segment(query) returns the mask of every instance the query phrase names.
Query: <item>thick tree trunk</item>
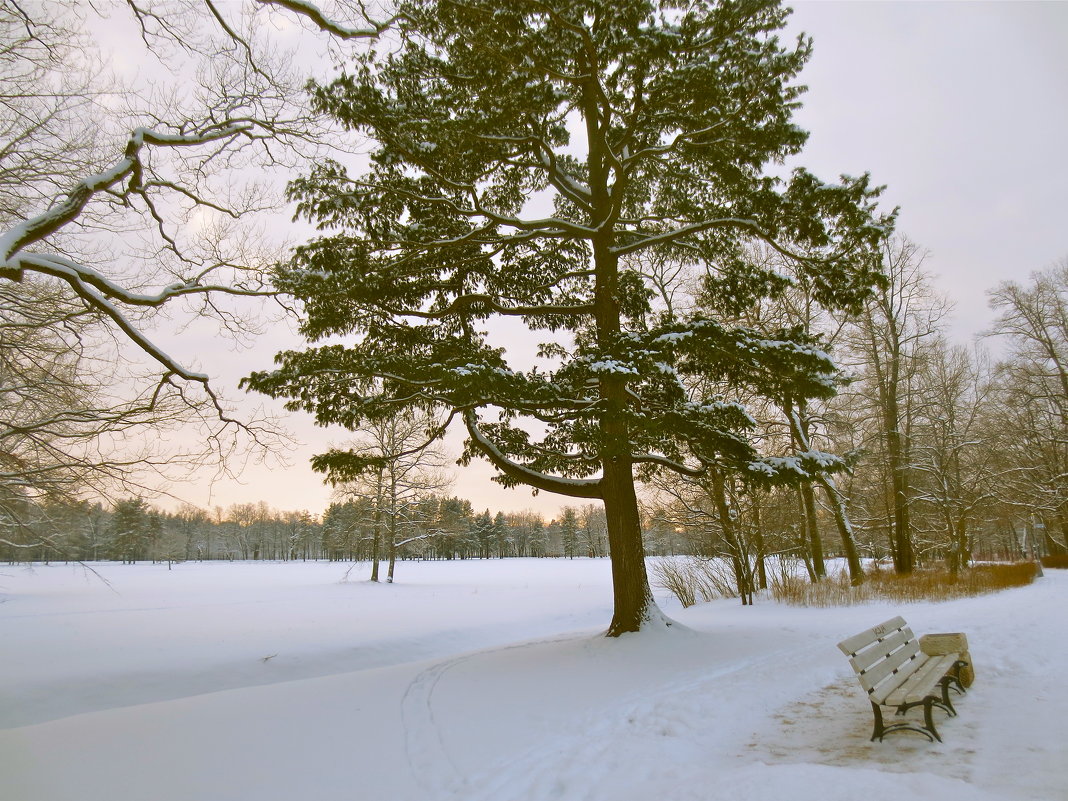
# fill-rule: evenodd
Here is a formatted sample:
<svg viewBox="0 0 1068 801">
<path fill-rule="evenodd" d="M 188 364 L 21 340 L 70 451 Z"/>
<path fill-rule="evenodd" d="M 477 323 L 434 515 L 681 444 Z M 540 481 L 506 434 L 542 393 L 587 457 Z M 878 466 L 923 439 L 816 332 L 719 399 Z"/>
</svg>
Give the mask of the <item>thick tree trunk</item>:
<svg viewBox="0 0 1068 801">
<path fill-rule="evenodd" d="M 892 535 L 895 572 L 899 574 L 907 574 L 913 572 L 915 565 L 915 560 L 912 542 L 908 504 L 908 497 L 910 493 L 909 479 L 907 469 L 899 454 L 892 454 L 890 460 L 893 476 L 892 480 L 893 500 L 893 520 Z"/>
<path fill-rule="evenodd" d="M 892 361 L 891 377 L 884 401 L 884 417 L 888 467 L 891 474 L 893 513 L 891 540 L 895 571 L 898 575 L 911 573 L 914 568 L 914 555 L 911 536 L 911 526 L 909 513 L 910 483 L 907 442 L 901 432 L 902 421 L 898 401 L 898 359 Z"/>
<path fill-rule="evenodd" d="M 599 381 L 599 392 L 606 405 L 600 425 L 604 440 L 602 455 L 602 496 L 605 510 L 613 583 L 614 613 L 606 636 L 615 637 L 628 632 L 637 632 L 648 622 L 655 607 L 647 576 L 643 541 L 632 467 L 632 445 L 625 413 L 630 401 L 624 378 L 608 374 Z M 621 331 L 620 319 L 618 258 L 610 251 L 607 241 L 594 241 L 594 257 L 596 277 L 595 298 L 595 317 L 598 339 L 607 350 Z M 592 147 L 591 153 L 591 180 L 597 196 L 596 206 L 609 208 L 606 175 L 603 163 Z M 587 118 L 590 131 L 595 132 L 598 124 Z M 594 143 L 599 139 L 595 135 L 590 141 Z"/>
<path fill-rule="evenodd" d="M 607 461 L 604 468 L 604 503 L 608 533 L 614 595 L 614 613 L 607 635 L 613 637 L 628 632 L 637 632 L 648 619 L 655 607 L 648 580 L 636 496 L 630 462 L 621 458 Z"/>
</svg>

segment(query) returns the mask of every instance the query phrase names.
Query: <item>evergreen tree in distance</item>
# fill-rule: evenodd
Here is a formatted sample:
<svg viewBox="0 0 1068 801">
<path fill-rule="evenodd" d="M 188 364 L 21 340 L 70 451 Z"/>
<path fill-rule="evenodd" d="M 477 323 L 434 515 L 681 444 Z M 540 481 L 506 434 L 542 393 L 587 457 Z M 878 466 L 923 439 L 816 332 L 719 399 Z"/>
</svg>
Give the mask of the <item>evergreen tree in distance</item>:
<svg viewBox="0 0 1068 801">
<path fill-rule="evenodd" d="M 638 630 L 657 616 L 646 574 L 634 475 L 642 470 L 672 470 L 697 476 L 709 464 L 745 471 L 755 479 L 775 480 L 798 461 L 761 460 L 747 436 L 754 422 L 739 405 L 690 394 L 685 378 L 696 373 L 798 400 L 832 395 L 834 364 L 798 330 L 759 334 L 703 316 L 684 319 L 657 311 L 635 263 L 644 254 L 698 264 L 710 271 L 706 289 L 728 310 L 782 291 L 790 279 L 746 263 L 746 243 L 761 239 L 790 257 L 828 307 L 855 307 L 879 278 L 878 242 L 891 225 L 874 207 L 878 192 L 865 176 L 828 184 L 797 168 L 785 180 L 765 173 L 800 151 L 807 135 L 790 121 L 803 88 L 793 82 L 811 52 L 809 39 L 786 45 L 778 37 L 789 11 L 769 0 L 726 2 L 424 0 L 400 3 L 394 35 L 380 39 L 331 84 L 314 87 L 314 104 L 373 145 L 368 172 L 351 177 L 339 163 L 325 163 L 290 187 L 300 213 L 318 225 L 323 235 L 300 248 L 278 277 L 278 286 L 303 302 L 302 331 L 312 343 L 340 335 L 346 339 L 279 354 L 276 369 L 250 375 L 245 384 L 314 414 L 321 423 L 356 427 L 412 407 L 444 407 L 468 429 L 467 452 L 492 462 L 502 483 L 604 502 L 616 603 L 608 635 Z M 521 372 L 487 338 L 483 323 L 494 316 L 518 317 L 533 331 L 547 331 L 543 367 Z M 333 480 L 344 480 L 369 466 L 356 454 L 332 450 L 312 462 Z"/>
</svg>

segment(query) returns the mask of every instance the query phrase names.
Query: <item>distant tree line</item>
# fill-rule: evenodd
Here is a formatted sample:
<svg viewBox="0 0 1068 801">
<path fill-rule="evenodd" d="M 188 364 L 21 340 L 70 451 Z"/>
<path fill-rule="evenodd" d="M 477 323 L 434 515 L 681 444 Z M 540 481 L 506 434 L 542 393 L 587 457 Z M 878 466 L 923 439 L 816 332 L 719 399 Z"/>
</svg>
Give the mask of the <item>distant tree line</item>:
<svg viewBox="0 0 1068 801">
<path fill-rule="evenodd" d="M 187 505 L 173 512 L 156 508 L 141 498 L 127 498 L 107 507 L 99 503 L 53 504 L 26 510 L 21 523 L 0 546 L 0 559 L 9 563 L 65 561 L 175 562 L 213 560 L 329 561 L 369 561 L 372 557 L 376 516 L 373 499 L 359 498 L 332 503 L 321 517 L 306 511 L 289 512 L 271 509 L 266 503 L 234 505 L 210 511 Z M 539 512 L 476 512 L 468 500 L 438 495 L 421 498 L 398 526 L 396 559 L 483 559 L 517 557 L 607 557 L 607 540 L 603 511 L 596 506 L 564 507 L 556 519 L 546 520 Z"/>
</svg>

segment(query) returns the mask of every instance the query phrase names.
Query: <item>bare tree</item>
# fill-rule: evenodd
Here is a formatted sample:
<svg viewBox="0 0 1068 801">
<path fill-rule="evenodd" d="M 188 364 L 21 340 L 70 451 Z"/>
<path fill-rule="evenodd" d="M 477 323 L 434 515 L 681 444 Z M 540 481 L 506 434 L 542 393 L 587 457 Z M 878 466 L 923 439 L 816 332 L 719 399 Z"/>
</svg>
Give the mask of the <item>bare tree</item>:
<svg viewBox="0 0 1068 801">
<path fill-rule="evenodd" d="M 1052 553 L 1065 553 L 1068 542 L 1068 259 L 1064 259 L 1049 270 L 1032 275 L 1030 284 L 1025 286 L 1012 282 L 1003 283 L 991 292 L 991 306 L 999 315 L 991 332 L 1007 339 L 1009 356 L 999 367 L 1000 430 L 1005 434 L 1000 445 L 1006 453 L 1011 453 L 1017 468 L 1003 483 L 1002 490 L 1005 497 L 1021 507 L 1026 520 L 1033 513 L 1039 516 L 1045 531 L 1046 546 Z"/>
<path fill-rule="evenodd" d="M 760 583 L 766 584 L 763 562 L 767 552 L 761 524 L 758 498 L 760 491 L 756 486 L 743 484 L 737 476 L 724 469 L 711 469 L 700 479 L 669 475 L 658 476 L 654 482 L 658 503 L 652 514 L 661 523 L 680 527 L 688 533 L 691 552 L 697 560 L 722 559 L 729 565 L 730 577 L 744 606 L 752 604 L 754 594 Z"/>
<path fill-rule="evenodd" d="M 923 265 L 926 254 L 919 246 L 901 235 L 884 241 L 884 265 L 888 283 L 876 291 L 850 330 L 850 344 L 858 361 L 855 367 L 860 377 L 850 395 L 850 402 L 856 402 L 866 409 L 871 433 L 868 445 L 884 467 L 888 478 L 886 501 L 886 523 L 895 569 L 899 573 L 911 573 L 915 564 L 910 507 L 913 500 L 912 431 L 920 400 L 918 389 L 925 352 L 939 332 L 949 305 L 931 289 Z"/>
<path fill-rule="evenodd" d="M 393 582 L 398 550 L 407 544 L 435 536 L 433 526 L 419 527 L 420 519 L 421 502 L 427 495 L 445 490 L 451 481 L 444 471 L 447 458 L 440 448 L 426 445 L 428 431 L 440 428 L 441 422 L 428 413 L 400 412 L 393 417 L 369 424 L 361 431 L 361 436 L 344 450 L 334 450 L 318 458 L 313 464 L 318 470 L 336 462 L 340 456 L 357 469 L 331 470 L 328 477 L 338 488 L 339 494 L 349 498 L 363 497 L 371 502 L 371 581 L 379 582 L 379 561 L 384 557 L 388 559 L 387 582 Z"/>
<path fill-rule="evenodd" d="M 217 3 L 207 0 L 160 3 L 129 0 L 125 8 L 99 6 L 107 13 L 132 16 L 139 39 L 123 43 L 133 52 L 141 47 L 147 71 L 168 69 L 170 91 L 154 89 L 150 80 L 123 86 L 98 66 L 105 60 L 88 32 L 98 10 L 86 3 L 1 0 L 0 7 L 0 333 L 0 514 L 9 533 L 29 503 L 82 493 L 145 492 L 145 469 L 222 460 L 238 449 L 272 447 L 280 432 L 264 418 L 237 416 L 206 375 L 170 353 L 156 336 L 166 319 L 214 318 L 222 334 L 240 343 L 256 331 L 265 298 L 277 298 L 266 277 L 283 244 L 258 234 L 263 218 L 282 205 L 281 188 L 293 167 L 319 151 L 322 128 L 303 103 L 303 70 L 293 70 L 269 40 L 271 15 L 294 13 L 317 29 L 348 38 L 377 35 L 385 24 L 348 25 L 303 2 Z M 133 447 L 141 430 L 190 423 L 199 428 L 201 445 L 181 451 L 160 451 L 161 436 L 141 439 L 151 444 Z M 244 308 L 236 301 L 260 298 Z"/>
<path fill-rule="evenodd" d="M 1003 467 L 989 415 L 994 390 L 989 361 L 983 352 L 973 352 L 963 347 L 951 347 L 943 341 L 932 347 L 927 361 L 921 392 L 927 396 L 926 412 L 920 416 L 915 436 L 913 464 L 917 473 L 916 501 L 933 509 L 942 537 L 938 544 L 945 552 L 950 570 L 955 573 L 968 566 L 972 554 L 975 531 L 983 510 L 993 502 L 996 483 Z"/>
</svg>

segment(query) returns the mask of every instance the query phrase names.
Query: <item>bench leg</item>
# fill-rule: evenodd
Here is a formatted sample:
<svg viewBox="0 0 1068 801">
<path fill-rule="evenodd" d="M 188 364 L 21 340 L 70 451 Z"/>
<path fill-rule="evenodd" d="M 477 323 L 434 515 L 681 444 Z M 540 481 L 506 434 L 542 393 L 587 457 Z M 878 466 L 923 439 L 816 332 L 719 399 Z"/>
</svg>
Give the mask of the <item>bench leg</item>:
<svg viewBox="0 0 1068 801">
<path fill-rule="evenodd" d="M 925 709 L 925 726 L 921 727 L 909 721 L 894 722 L 888 725 L 884 724 L 883 716 L 880 706 L 873 701 L 870 702 L 872 707 L 875 722 L 871 741 L 882 741 L 887 734 L 903 731 L 910 731 L 922 734 L 932 741 L 941 741 L 931 717 L 931 707 L 938 700 L 932 697 L 923 702 Z M 908 708 L 919 705 L 918 702 L 911 705 L 903 705 L 897 708 L 896 715 L 904 715 Z"/>
<path fill-rule="evenodd" d="M 951 683 L 955 680 L 953 676 L 946 676 L 940 681 L 941 691 L 941 704 L 952 717 L 957 715 L 949 696 L 949 691 Z"/>
<path fill-rule="evenodd" d="M 875 722 L 874 729 L 870 741 L 875 741 L 877 738 L 881 741 L 885 733 L 882 715 L 880 707 L 874 702 L 870 702 L 873 709 Z"/>
<path fill-rule="evenodd" d="M 942 741 L 934 725 L 932 712 L 936 699 L 932 696 L 928 696 L 924 701 L 924 716 L 925 724 L 924 728 L 928 730 L 934 739 L 941 743 Z"/>
</svg>

